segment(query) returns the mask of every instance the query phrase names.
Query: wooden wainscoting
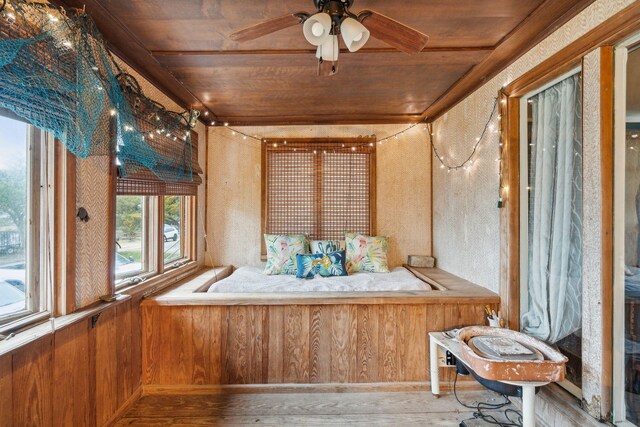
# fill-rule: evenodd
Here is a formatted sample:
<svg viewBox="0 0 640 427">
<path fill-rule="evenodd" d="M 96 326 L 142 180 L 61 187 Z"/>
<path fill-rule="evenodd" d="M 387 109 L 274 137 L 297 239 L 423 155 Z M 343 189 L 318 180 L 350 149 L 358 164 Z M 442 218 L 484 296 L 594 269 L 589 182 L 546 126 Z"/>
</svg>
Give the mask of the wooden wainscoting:
<svg viewBox="0 0 640 427">
<path fill-rule="evenodd" d="M 428 332 L 484 323 L 483 307 L 486 301 L 471 303 L 390 303 L 346 304 L 259 305 L 160 305 L 149 299 L 142 304 L 143 332 L 143 383 L 150 392 L 154 386 L 177 385 L 271 384 L 291 383 L 296 384 L 422 382 L 429 381 L 428 363 L 429 357 Z M 452 369 L 443 369 L 441 378 L 449 380 Z M 490 306 L 497 310 L 498 300 L 496 295 Z"/>
<path fill-rule="evenodd" d="M 110 424 L 121 415 L 124 410 L 139 397 L 141 389 L 141 330 L 140 297 L 126 297 L 114 303 L 88 310 L 90 314 L 78 316 L 76 320 L 58 328 L 54 332 L 0 356 L 0 426 L 101 426 Z"/>
</svg>

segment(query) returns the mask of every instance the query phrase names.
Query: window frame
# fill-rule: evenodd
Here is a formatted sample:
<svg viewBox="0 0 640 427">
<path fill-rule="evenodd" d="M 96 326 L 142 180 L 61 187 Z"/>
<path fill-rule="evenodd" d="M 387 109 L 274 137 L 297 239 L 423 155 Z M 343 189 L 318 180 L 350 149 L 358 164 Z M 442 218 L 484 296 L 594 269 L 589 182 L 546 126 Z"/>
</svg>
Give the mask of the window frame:
<svg viewBox="0 0 640 427">
<path fill-rule="evenodd" d="M 147 248 L 149 267 L 147 271 L 118 279 L 115 270 L 115 254 L 117 250 L 115 243 L 115 225 L 112 251 L 114 255 L 113 289 L 115 293 L 127 293 L 147 283 L 151 280 L 162 281 L 165 274 L 169 273 L 195 261 L 197 256 L 196 245 L 197 240 L 195 235 L 197 228 L 196 204 L 197 196 L 193 195 L 177 195 L 183 199 L 182 213 L 182 231 L 184 239 L 181 235 L 182 257 L 164 263 L 164 195 L 145 195 L 148 207 L 147 211 L 148 229 L 146 236 L 147 241 L 142 245 Z M 117 209 L 113 208 L 113 222 L 116 222 Z M 114 208 L 117 196 L 114 189 Z"/>
<path fill-rule="evenodd" d="M 156 251 L 154 250 L 155 244 L 152 238 L 154 234 L 152 232 L 154 228 L 152 213 L 157 210 L 153 196 L 123 196 L 125 197 L 141 197 L 143 201 L 142 220 L 142 232 L 141 236 L 142 244 L 141 252 L 143 258 L 141 259 L 142 269 L 138 271 L 122 274 L 118 274 L 117 269 L 114 273 L 116 291 L 125 286 L 135 277 L 145 280 L 156 275 L 157 273 Z M 122 196 L 116 196 L 115 213 L 117 217 L 117 199 Z M 117 244 L 115 253 L 117 254 Z"/>
<path fill-rule="evenodd" d="M 163 210 L 162 233 L 162 261 L 164 270 L 178 267 L 192 259 L 195 253 L 195 251 L 190 250 L 191 235 L 190 230 L 188 225 L 195 219 L 190 213 L 193 203 L 191 199 L 197 196 L 179 195 L 165 195 L 163 196 L 158 196 L 163 198 L 163 205 L 165 197 L 180 197 L 180 256 L 166 261 L 164 259 L 164 244 L 168 242 L 164 240 L 164 226 L 165 222 L 164 217 L 164 210 Z"/>
<path fill-rule="evenodd" d="M 54 290 L 55 252 L 54 231 L 56 215 L 55 201 L 57 193 L 57 187 L 55 154 L 56 142 L 52 135 L 10 114 L 3 114 L 2 117 L 24 123 L 27 127 L 27 172 L 28 178 L 26 190 L 27 216 L 25 222 L 25 283 L 26 305 L 23 310 L 0 317 L 0 334 L 6 334 L 42 321 L 50 317 L 54 309 Z"/>
<path fill-rule="evenodd" d="M 377 165 L 377 139 L 374 135 L 369 137 L 347 138 L 333 137 L 319 138 L 269 138 L 261 141 L 261 234 L 260 238 L 261 244 L 261 257 L 263 261 L 266 260 L 266 247 L 263 237 L 266 232 L 268 217 L 268 181 L 267 158 L 268 145 L 278 144 L 279 145 L 288 144 L 292 146 L 296 144 L 335 144 L 339 146 L 350 146 L 366 144 L 373 146 L 369 157 L 370 164 L 369 171 L 369 232 L 372 236 L 376 234 L 377 218 L 377 177 L 376 173 Z M 321 187 L 317 186 L 316 191 L 321 194 Z M 317 223 L 321 221 L 321 218 L 316 218 Z"/>
</svg>

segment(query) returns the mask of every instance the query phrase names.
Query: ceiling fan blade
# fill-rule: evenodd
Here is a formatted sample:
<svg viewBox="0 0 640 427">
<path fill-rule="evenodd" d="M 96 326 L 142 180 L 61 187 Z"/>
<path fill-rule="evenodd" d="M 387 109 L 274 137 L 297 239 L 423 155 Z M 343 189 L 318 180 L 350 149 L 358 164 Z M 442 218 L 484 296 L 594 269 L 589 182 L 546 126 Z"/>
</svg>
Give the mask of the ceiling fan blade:
<svg viewBox="0 0 640 427">
<path fill-rule="evenodd" d="M 370 32 L 372 36 L 392 46 L 401 51 L 411 54 L 419 53 L 427 44 L 429 37 L 424 34 L 388 17 L 373 11 L 365 10 L 358 15 L 358 18 Z"/>
<path fill-rule="evenodd" d="M 302 13 L 294 13 L 271 19 L 233 33 L 229 37 L 230 39 L 237 42 L 242 42 L 249 41 L 298 24 L 304 21 L 304 17 L 309 15 Z"/>
</svg>

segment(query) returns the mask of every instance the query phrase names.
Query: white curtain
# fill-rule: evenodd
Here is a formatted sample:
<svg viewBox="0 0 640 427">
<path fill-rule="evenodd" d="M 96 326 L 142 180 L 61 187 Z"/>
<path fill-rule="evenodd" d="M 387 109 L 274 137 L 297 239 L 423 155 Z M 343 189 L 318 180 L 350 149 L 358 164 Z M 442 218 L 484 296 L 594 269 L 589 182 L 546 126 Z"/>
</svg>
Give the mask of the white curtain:
<svg viewBox="0 0 640 427">
<path fill-rule="evenodd" d="M 523 308 L 522 331 L 553 344 L 581 328 L 582 273 L 582 96 L 580 75 L 576 74 L 530 98 L 532 111 L 531 136 L 529 147 L 529 177 L 520 177 L 524 180 L 528 179 L 529 192 L 528 233 L 528 306 Z"/>
</svg>

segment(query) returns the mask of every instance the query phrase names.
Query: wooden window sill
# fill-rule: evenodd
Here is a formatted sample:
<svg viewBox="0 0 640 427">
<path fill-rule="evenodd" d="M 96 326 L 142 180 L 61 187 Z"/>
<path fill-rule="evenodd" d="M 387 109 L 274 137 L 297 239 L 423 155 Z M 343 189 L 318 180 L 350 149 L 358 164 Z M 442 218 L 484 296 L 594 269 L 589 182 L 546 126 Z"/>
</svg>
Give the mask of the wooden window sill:
<svg viewBox="0 0 640 427">
<path fill-rule="evenodd" d="M 12 352 L 25 346 L 34 341 L 63 329 L 82 320 L 98 315 L 107 309 L 120 304 L 132 297 L 128 295 L 118 295 L 114 301 L 106 303 L 99 301 L 91 305 L 71 314 L 48 319 L 18 332 L 10 338 L 0 341 L 0 356 Z"/>
</svg>

